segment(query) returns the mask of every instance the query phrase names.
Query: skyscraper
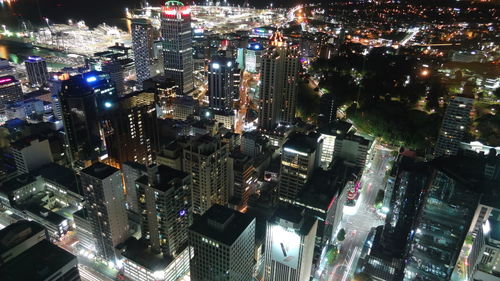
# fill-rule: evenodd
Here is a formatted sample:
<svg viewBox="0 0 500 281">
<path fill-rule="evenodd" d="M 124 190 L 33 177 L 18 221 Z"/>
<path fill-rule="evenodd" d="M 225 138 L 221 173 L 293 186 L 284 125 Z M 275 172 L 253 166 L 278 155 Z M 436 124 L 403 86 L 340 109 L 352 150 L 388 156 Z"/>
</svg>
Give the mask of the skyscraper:
<svg viewBox="0 0 500 281">
<path fill-rule="evenodd" d="M 125 92 L 125 77 L 124 68 L 120 60 L 116 59 L 111 59 L 113 60 L 103 61 L 101 67 L 102 67 L 102 71 L 110 75 L 110 80 L 114 83 L 115 87 L 117 93 L 121 95 Z"/>
<path fill-rule="evenodd" d="M 151 77 L 151 65 L 153 54 L 153 28 L 150 21 L 146 19 L 133 19 L 131 27 L 132 31 L 132 42 L 134 54 L 135 60 L 134 58 L 137 80 L 141 86 L 143 82 Z"/>
<path fill-rule="evenodd" d="M 188 94 L 194 90 L 193 65 L 192 37 L 191 22 L 191 11 L 189 6 L 185 6 L 182 2 L 176 1 L 167 1 L 162 8 L 161 33 L 163 44 L 164 66 L 164 74 L 169 78 L 173 79 L 178 86 L 177 94 L 181 95 Z"/>
<path fill-rule="evenodd" d="M 49 76 L 46 62 L 43 57 L 35 56 L 31 56 L 25 61 L 25 65 L 30 85 L 33 87 L 38 87 L 42 86 L 47 83 Z"/>
<path fill-rule="evenodd" d="M 223 144 L 218 136 L 214 137 L 205 135 L 193 140 L 183 151 L 183 170 L 193 175 L 192 197 L 193 213 L 202 214 L 214 204 L 226 205 L 228 200 L 228 176 L 229 170 L 227 144 Z"/>
<path fill-rule="evenodd" d="M 153 167 L 154 171 L 148 171 L 149 175 L 145 175 L 137 179 L 137 189 L 139 208 L 141 211 L 141 224 L 142 234 L 149 242 L 154 253 L 162 253 L 164 257 L 171 256 L 175 257 L 185 248 L 188 239 L 187 230 L 192 221 L 191 200 L 191 175 L 182 171 L 176 170 L 166 166 L 161 165 Z"/>
<path fill-rule="evenodd" d="M 0 109 L 4 108 L 6 103 L 11 102 L 20 101 L 23 99 L 23 95 L 22 88 L 20 82 L 16 80 L 14 76 L 2 76 L 0 79 Z"/>
<path fill-rule="evenodd" d="M 253 256 L 255 244 L 255 218 L 250 216 L 219 205 L 213 205 L 202 217 L 189 228 L 189 240 L 190 244 L 193 249 L 192 258 L 190 262 L 190 276 L 192 281 L 248 281 L 252 280 L 252 276 L 254 261 Z"/>
<path fill-rule="evenodd" d="M 287 204 L 286 206 L 278 208 L 272 218 L 267 222 L 266 229 L 266 235 L 264 279 L 267 281 L 306 281 L 310 280 L 317 228 L 318 225 L 316 220 L 304 215 L 304 210 Z"/>
<path fill-rule="evenodd" d="M 115 262 L 115 247 L 120 243 L 124 242 L 128 237 L 128 221 L 125 206 L 125 201 L 120 170 L 102 163 L 98 162 L 81 171 L 81 183 L 83 190 L 90 222 L 98 256 L 110 262 Z"/>
<path fill-rule="evenodd" d="M 438 157 L 444 155 L 456 155 L 459 149 L 460 143 L 463 139 L 470 123 L 470 115 L 473 107 L 474 99 L 473 95 L 460 95 L 451 99 L 446 109 L 441 128 L 439 134 L 434 153 L 435 157 Z"/>
<path fill-rule="evenodd" d="M 87 167 L 105 153 L 105 149 L 104 144 L 101 138 L 101 131 L 100 122 L 103 111 L 111 108 L 117 98 L 115 87 L 111 82 L 108 74 L 94 71 L 70 77 L 70 79 L 63 81 L 61 92 L 59 94 L 59 101 L 61 105 L 63 123 L 65 129 L 64 134 L 66 145 L 66 152 L 69 162 L 75 167 Z"/>
<path fill-rule="evenodd" d="M 317 166 L 317 146 L 316 148 L 317 143 L 313 138 L 302 134 L 295 134 L 290 136 L 289 140 L 283 145 L 281 160 L 279 191 L 280 200 L 293 200 L 302 187 L 310 177 Z"/>
<path fill-rule="evenodd" d="M 225 51 L 221 51 L 217 56 L 213 57 L 209 64 L 208 71 L 208 84 L 209 106 L 211 109 L 219 111 L 227 111 L 231 110 L 233 100 L 237 95 L 239 88 L 239 79 L 240 71 L 235 61 L 225 56 Z"/>
<path fill-rule="evenodd" d="M 158 143 L 158 134 L 156 110 L 156 94 L 149 92 L 136 92 L 122 97 L 111 105 L 107 110 L 103 111 L 101 125 L 105 139 L 108 155 L 116 164 L 120 165 L 126 161 L 137 162 L 146 165 L 151 165 L 155 159 Z"/>
<path fill-rule="evenodd" d="M 261 83 L 259 103 L 259 127 L 264 130 L 271 130 L 279 122 L 292 123 L 295 116 L 297 93 L 297 81 L 299 66 L 298 48 L 295 46 L 290 46 L 285 42 L 282 34 L 278 32 L 272 36 L 269 49 L 263 54 L 261 64 Z"/>
</svg>

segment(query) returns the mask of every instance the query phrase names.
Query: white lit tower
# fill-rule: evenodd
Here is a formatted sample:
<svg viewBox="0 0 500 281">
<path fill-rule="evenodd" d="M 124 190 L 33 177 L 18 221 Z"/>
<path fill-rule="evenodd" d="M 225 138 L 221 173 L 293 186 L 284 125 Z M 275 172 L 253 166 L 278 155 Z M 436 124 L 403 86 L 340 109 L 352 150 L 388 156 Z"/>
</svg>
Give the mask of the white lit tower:
<svg viewBox="0 0 500 281">
<path fill-rule="evenodd" d="M 460 143 L 463 139 L 470 122 L 470 115 L 473 107 L 474 99 L 473 95 L 459 95 L 450 100 L 450 102 L 446 109 L 442 124 L 434 152 L 435 157 L 443 156 L 456 155 L 459 149 Z"/>
<path fill-rule="evenodd" d="M 131 27 L 132 31 L 132 42 L 134 54 L 135 59 L 134 59 L 136 71 L 137 80 L 141 86 L 143 82 L 151 77 L 151 71 L 150 67 L 152 59 L 153 49 L 153 29 L 152 25 L 150 21 L 146 19 L 133 19 Z"/>
<path fill-rule="evenodd" d="M 297 97 L 297 82 L 299 67 L 299 63 L 298 48 L 287 44 L 280 32 L 276 32 L 271 38 L 270 46 L 267 51 L 263 54 L 261 62 L 261 83 L 259 105 L 260 110 L 259 115 L 259 127 L 264 130 L 272 130 L 277 123 L 292 123 L 295 116 L 296 103 Z"/>
<path fill-rule="evenodd" d="M 167 1 L 162 8 L 161 33 L 163 44 L 164 66 L 164 75 L 174 80 L 178 86 L 177 94 L 182 95 L 188 94 L 194 90 L 193 69 L 192 33 L 191 26 L 191 10 L 189 6 L 185 6 L 181 1 Z"/>
<path fill-rule="evenodd" d="M 97 255 L 101 258 L 110 262 L 115 262 L 116 255 L 115 248 L 117 245 L 125 241 L 128 237 L 128 229 L 129 229 L 122 183 L 122 176 L 120 170 L 102 163 L 98 162 L 81 171 L 81 182 L 85 199 L 87 204 L 86 208 L 89 214 L 89 219 L 94 240 L 96 245 Z"/>
<path fill-rule="evenodd" d="M 304 210 L 291 205 L 287 205 L 278 208 L 272 218 L 266 224 L 266 235 L 264 275 L 264 280 L 269 281 L 306 281 L 310 280 L 314 252 L 315 240 L 318 225 L 316 220 L 311 217 L 306 216 Z"/>
</svg>

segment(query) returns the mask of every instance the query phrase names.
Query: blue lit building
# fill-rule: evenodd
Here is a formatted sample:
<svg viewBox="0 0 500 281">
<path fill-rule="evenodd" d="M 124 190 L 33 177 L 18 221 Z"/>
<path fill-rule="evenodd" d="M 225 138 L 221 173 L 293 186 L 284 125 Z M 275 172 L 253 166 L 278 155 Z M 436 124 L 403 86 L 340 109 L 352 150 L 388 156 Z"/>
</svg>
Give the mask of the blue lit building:
<svg viewBox="0 0 500 281">
<path fill-rule="evenodd" d="M 74 167 L 83 168 L 98 160 L 106 152 L 101 138 L 100 117 L 102 111 L 112 106 L 117 97 L 114 86 L 110 81 L 108 74 L 101 72 L 89 72 L 81 75 L 73 76 L 68 80 L 63 81 L 59 99 L 61 106 L 63 123 L 65 130 L 66 153 L 68 160 Z"/>
<path fill-rule="evenodd" d="M 49 76 L 48 73 L 46 61 L 42 57 L 36 56 L 31 56 L 25 61 L 25 65 L 28 76 L 29 82 L 32 87 L 39 87 L 45 85 L 48 81 Z"/>
</svg>

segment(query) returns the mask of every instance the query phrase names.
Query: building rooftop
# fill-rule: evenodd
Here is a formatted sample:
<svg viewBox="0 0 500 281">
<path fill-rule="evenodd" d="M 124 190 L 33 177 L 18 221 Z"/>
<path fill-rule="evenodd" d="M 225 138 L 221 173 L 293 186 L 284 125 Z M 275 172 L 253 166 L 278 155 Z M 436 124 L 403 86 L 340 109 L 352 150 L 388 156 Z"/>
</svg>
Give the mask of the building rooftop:
<svg viewBox="0 0 500 281">
<path fill-rule="evenodd" d="M 21 174 L 3 183 L 0 187 L 0 191 L 4 193 L 5 194 L 9 194 L 18 189 L 37 181 L 36 177 L 31 174 Z"/>
<path fill-rule="evenodd" d="M 37 172 L 42 178 L 48 181 L 55 183 L 62 186 L 75 193 L 83 195 L 81 191 L 79 190 L 78 185 L 77 176 L 73 169 L 68 168 L 54 163 L 50 163 L 41 167 Z"/>
<path fill-rule="evenodd" d="M 304 134 L 296 133 L 291 135 L 290 135 L 288 140 L 284 143 L 283 148 L 284 146 L 285 152 L 287 149 L 291 149 L 295 151 L 306 153 L 311 153 L 315 151 L 316 149 L 316 140 L 309 136 Z"/>
<path fill-rule="evenodd" d="M 67 220 L 66 218 L 50 210 L 35 204 L 32 204 L 25 207 L 25 210 L 30 212 L 47 221 L 54 224 L 55 225 L 59 225 L 64 222 L 63 221 Z"/>
<path fill-rule="evenodd" d="M 1 267 L 0 268 L 0 274 L 2 281 L 18 281 L 22 280 L 39 281 L 44 281 L 63 267 L 70 263 L 74 263 L 74 267 L 78 264 L 75 256 L 63 249 L 45 240 L 35 245 Z"/>
<path fill-rule="evenodd" d="M 121 255 L 135 263 L 136 263 L 153 272 L 158 271 L 162 271 L 174 260 L 170 257 L 165 257 L 161 254 L 155 254 L 151 252 L 151 248 L 148 245 L 146 241 L 138 240 L 132 237 L 124 242 L 125 250 Z"/>
<path fill-rule="evenodd" d="M 215 204 L 201 216 L 199 220 L 192 224 L 189 230 L 202 235 L 226 245 L 232 245 L 246 228 L 250 225 L 255 218 L 249 215 Z"/>
<path fill-rule="evenodd" d="M 91 166 L 82 170 L 81 173 L 83 173 L 91 176 L 95 178 L 103 180 L 104 179 L 112 175 L 118 171 L 120 171 L 118 169 L 100 162 L 96 162 Z"/>
<path fill-rule="evenodd" d="M 162 165 L 158 165 L 158 170 L 155 175 L 155 182 L 152 184 L 155 189 L 165 192 L 171 188 L 173 188 L 181 186 L 182 181 L 188 177 L 189 177 L 189 174 L 179 170 L 174 169 L 170 167 Z M 136 182 L 146 185 L 148 184 L 148 176 L 144 175 L 136 180 Z"/>
<path fill-rule="evenodd" d="M 22 220 L 11 224 L 1 230 L 0 231 L 0 254 L 5 252 L 20 244 L 34 235 L 42 231 L 45 231 L 45 229 L 42 225 L 38 223 L 33 221 Z"/>
<path fill-rule="evenodd" d="M 352 124 L 341 120 L 335 120 L 335 121 L 318 129 L 318 132 L 322 134 L 331 135 L 345 135 L 351 130 L 352 126 Z"/>
<path fill-rule="evenodd" d="M 31 146 L 31 144 L 32 142 L 37 140 L 40 142 L 44 140 L 43 138 L 34 137 L 30 136 L 16 141 L 12 143 L 11 144 L 11 148 L 13 148 L 17 150 L 21 150 L 27 147 Z"/>
<path fill-rule="evenodd" d="M 280 224 L 280 221 L 285 221 L 292 224 L 297 233 L 302 235 L 306 235 L 309 233 L 315 222 L 315 219 L 309 216 L 305 215 L 304 209 L 290 204 L 285 204 L 278 207 L 275 212 L 271 219 L 272 223 Z"/>
</svg>

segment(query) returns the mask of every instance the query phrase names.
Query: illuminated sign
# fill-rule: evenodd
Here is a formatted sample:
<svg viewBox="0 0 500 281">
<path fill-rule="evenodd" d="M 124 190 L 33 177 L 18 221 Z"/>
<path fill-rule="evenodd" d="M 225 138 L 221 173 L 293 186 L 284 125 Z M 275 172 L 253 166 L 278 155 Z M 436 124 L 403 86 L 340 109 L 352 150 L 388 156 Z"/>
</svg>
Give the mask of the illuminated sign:
<svg viewBox="0 0 500 281">
<path fill-rule="evenodd" d="M 219 63 L 213 63 L 212 66 L 213 69 L 219 69 L 220 67 Z"/>
<path fill-rule="evenodd" d="M 9 83 L 13 81 L 13 78 L 8 77 L 6 78 L 0 78 L 0 84 L 5 84 Z"/>
<path fill-rule="evenodd" d="M 86 80 L 89 84 L 90 83 L 97 81 L 97 77 L 95 76 L 89 76 L 91 77 L 87 77 Z"/>
<path fill-rule="evenodd" d="M 271 258 L 276 261 L 286 266 L 294 269 L 298 268 L 299 257 L 299 253 L 301 242 L 300 236 L 292 230 L 285 229 L 285 228 L 279 225 L 273 225 L 271 228 L 272 245 L 271 250 Z"/>
<path fill-rule="evenodd" d="M 29 56 L 28 58 L 29 60 L 40 61 L 42 60 L 42 58 L 37 56 Z"/>
<path fill-rule="evenodd" d="M 194 34 L 200 35 L 204 33 L 204 29 L 202 28 L 196 28 L 193 30 Z"/>
<path fill-rule="evenodd" d="M 301 152 L 290 148 L 286 148 L 285 146 L 284 151 L 291 153 L 297 154 L 303 156 L 307 156 L 307 153 Z"/>
</svg>

